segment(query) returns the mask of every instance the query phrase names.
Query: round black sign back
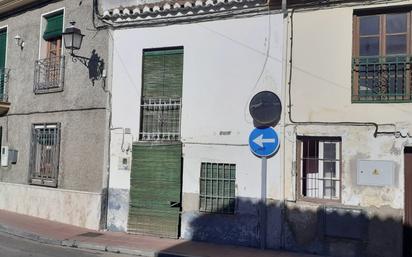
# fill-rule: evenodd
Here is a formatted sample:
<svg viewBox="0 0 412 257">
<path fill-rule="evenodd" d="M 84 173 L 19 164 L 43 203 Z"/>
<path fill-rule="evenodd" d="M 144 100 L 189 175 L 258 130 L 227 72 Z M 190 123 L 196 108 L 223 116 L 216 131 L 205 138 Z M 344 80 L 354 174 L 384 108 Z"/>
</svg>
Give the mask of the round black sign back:
<svg viewBox="0 0 412 257">
<path fill-rule="evenodd" d="M 250 102 L 249 106 L 249 110 L 251 115 L 255 121 L 262 125 L 275 126 L 280 119 L 282 109 L 281 102 L 279 98 L 275 93 L 268 91 L 263 91 L 258 93 L 254 96 Z"/>
</svg>

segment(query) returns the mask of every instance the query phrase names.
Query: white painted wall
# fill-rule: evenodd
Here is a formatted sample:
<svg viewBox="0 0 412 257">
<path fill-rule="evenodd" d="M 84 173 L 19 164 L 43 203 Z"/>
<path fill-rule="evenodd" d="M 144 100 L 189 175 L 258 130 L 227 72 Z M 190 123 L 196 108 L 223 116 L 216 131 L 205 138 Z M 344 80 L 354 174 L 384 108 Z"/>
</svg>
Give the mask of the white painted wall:
<svg viewBox="0 0 412 257">
<path fill-rule="evenodd" d="M 247 145 L 249 134 L 254 127 L 248 108 L 249 101 L 255 93 L 264 90 L 270 90 L 281 96 L 282 80 L 283 15 L 265 15 L 257 17 L 215 21 L 158 27 L 117 30 L 112 32 L 113 42 L 113 127 L 121 127 L 130 128 L 135 142 L 138 138 L 139 128 L 139 109 L 142 81 L 142 54 L 144 49 L 178 46 L 184 46 L 184 61 L 181 133 L 183 145 L 184 166 L 183 177 L 183 193 L 199 193 L 200 163 L 206 161 L 235 163 L 237 168 L 236 179 L 236 197 L 260 198 L 260 177 L 261 161 L 251 153 Z M 280 199 L 281 179 L 281 151 L 268 161 L 268 198 Z M 113 165 L 118 162 L 117 158 L 121 155 L 119 145 L 112 143 L 111 176 L 117 182 L 110 182 L 112 188 L 129 188 L 129 178 L 112 174 L 119 173 Z M 276 128 L 282 138 L 281 123 Z M 221 131 L 230 132 L 230 135 L 220 135 Z M 120 140 L 117 135 L 116 143 Z"/>
</svg>

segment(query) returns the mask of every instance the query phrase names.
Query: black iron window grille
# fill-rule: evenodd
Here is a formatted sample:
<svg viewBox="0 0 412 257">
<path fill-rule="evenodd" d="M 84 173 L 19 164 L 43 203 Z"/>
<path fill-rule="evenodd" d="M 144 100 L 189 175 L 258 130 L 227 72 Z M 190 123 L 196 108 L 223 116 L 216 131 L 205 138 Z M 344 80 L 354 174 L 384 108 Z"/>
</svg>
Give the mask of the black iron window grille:
<svg viewBox="0 0 412 257">
<path fill-rule="evenodd" d="M 64 83 L 64 76 L 65 60 L 64 56 L 55 56 L 35 61 L 34 91 L 36 93 L 45 93 L 62 91 Z"/>
<path fill-rule="evenodd" d="M 4 68 L 0 68 L 0 101 L 4 102 L 8 102 L 8 81 L 9 69 Z"/>
<path fill-rule="evenodd" d="M 59 168 L 60 135 L 60 124 L 37 124 L 32 126 L 31 154 L 30 163 L 30 180 L 31 184 L 42 185 L 44 186 L 57 187 Z"/>
<path fill-rule="evenodd" d="M 235 209 L 235 191 L 236 169 L 236 164 L 212 163 L 201 163 L 200 182 L 200 211 L 204 212 L 215 213 L 233 214 Z"/>
</svg>

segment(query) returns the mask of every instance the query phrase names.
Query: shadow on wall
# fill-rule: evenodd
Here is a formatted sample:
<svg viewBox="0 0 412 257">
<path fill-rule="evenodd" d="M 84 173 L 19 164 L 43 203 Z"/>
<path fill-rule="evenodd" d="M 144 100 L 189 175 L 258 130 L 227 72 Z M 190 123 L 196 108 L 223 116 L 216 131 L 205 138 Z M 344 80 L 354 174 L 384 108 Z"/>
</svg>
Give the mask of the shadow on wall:
<svg viewBox="0 0 412 257">
<path fill-rule="evenodd" d="M 267 218 L 266 233 L 267 237 L 266 246 L 270 249 L 278 249 L 282 248 L 290 251 L 342 257 L 391 257 L 412 256 L 412 228 L 402 226 L 402 211 L 385 207 L 380 209 L 372 208 L 363 209 L 339 206 L 319 205 L 300 202 L 289 202 L 285 204 L 277 201 L 270 201 L 266 207 Z M 197 212 L 182 212 L 182 238 L 194 241 L 205 241 L 220 244 L 228 244 L 260 248 L 261 228 L 260 211 L 262 204 L 254 199 L 236 198 L 235 214 L 222 214 Z M 189 241 L 168 249 L 164 249 L 164 254 L 159 253 L 159 257 L 173 256 L 173 252 L 182 252 L 186 249 L 192 249 L 199 256 L 206 256 L 201 250 L 193 246 L 193 242 Z M 403 234 L 408 235 L 410 239 L 403 244 Z M 410 254 L 403 255 L 402 245 L 406 246 L 404 251 Z M 221 211 L 227 207 L 223 206 L 217 211 Z"/>
</svg>

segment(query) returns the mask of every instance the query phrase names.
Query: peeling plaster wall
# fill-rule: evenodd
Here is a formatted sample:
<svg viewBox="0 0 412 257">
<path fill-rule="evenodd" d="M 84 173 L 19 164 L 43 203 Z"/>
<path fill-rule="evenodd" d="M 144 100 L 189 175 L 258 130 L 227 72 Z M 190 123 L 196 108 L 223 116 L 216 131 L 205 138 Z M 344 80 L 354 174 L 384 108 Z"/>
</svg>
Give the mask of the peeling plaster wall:
<svg viewBox="0 0 412 257">
<path fill-rule="evenodd" d="M 381 207 L 386 206 L 395 209 L 402 209 L 404 200 L 403 193 L 404 174 L 403 171 L 403 151 L 404 145 L 411 145 L 412 139 L 395 139 L 390 136 L 373 137 L 373 129 L 361 128 L 330 126 L 300 126 L 296 128 L 288 127 L 286 134 L 286 160 L 285 164 L 286 170 L 286 178 L 290 183 L 286 184 L 287 199 L 292 200 L 296 199 L 295 187 L 296 173 L 295 175 L 296 155 L 296 135 L 313 136 L 339 136 L 342 140 L 342 204 L 347 205 L 365 207 Z M 395 180 L 393 185 L 383 187 L 358 185 L 357 180 L 357 160 L 380 160 L 393 161 L 395 164 Z"/>
<path fill-rule="evenodd" d="M 109 192 L 108 207 L 108 220 L 107 225 L 109 230 L 114 231 L 127 231 L 127 227 L 129 206 L 130 182 L 131 162 L 132 158 L 131 154 L 132 142 L 132 136 L 129 134 L 123 134 L 123 129 L 115 129 L 111 131 L 110 164 Z M 125 158 L 127 163 L 127 164 L 122 163 Z"/>
<path fill-rule="evenodd" d="M 383 135 L 373 136 L 374 126 L 300 125 L 285 123 L 285 196 L 287 203 L 284 227 L 285 247 L 292 250 L 340 256 L 402 256 L 402 222 L 404 203 L 404 147 L 412 145 L 412 140 L 407 138 L 397 138 L 391 135 Z M 386 103 L 360 104 L 351 102 L 352 25 L 353 11 L 358 8 L 366 8 L 361 6 L 336 8 L 294 13 L 292 93 L 292 115 L 294 121 L 355 122 L 374 122 L 394 125 L 381 125 L 379 131 L 392 131 L 396 129 L 412 132 L 412 123 L 410 119 L 410 111 L 411 103 L 394 104 Z M 296 187 L 298 173 L 296 159 L 296 136 L 318 136 L 341 137 L 342 182 L 341 200 L 338 202 L 312 203 L 298 197 L 299 191 Z M 379 160 L 392 161 L 395 165 L 395 177 L 393 185 L 381 186 L 372 186 L 358 185 L 357 176 L 357 160 Z M 348 221 L 347 226 L 342 228 L 338 235 L 330 236 L 325 232 L 328 225 L 327 210 L 332 208 L 344 212 L 335 220 Z M 345 230 L 355 228 L 356 212 L 360 212 L 363 218 L 360 222 L 359 238 L 349 240 L 344 236 Z M 329 227 L 339 226 L 339 222 L 330 221 Z M 288 38 L 290 35 L 290 17 L 288 17 Z M 412 1 L 404 1 L 399 4 L 412 4 Z M 390 4 L 366 7 L 384 7 Z"/>
</svg>

